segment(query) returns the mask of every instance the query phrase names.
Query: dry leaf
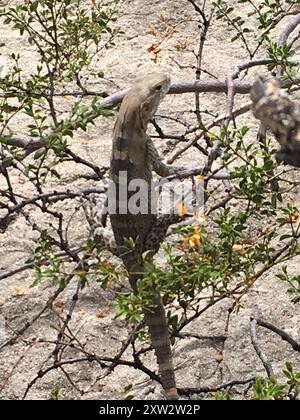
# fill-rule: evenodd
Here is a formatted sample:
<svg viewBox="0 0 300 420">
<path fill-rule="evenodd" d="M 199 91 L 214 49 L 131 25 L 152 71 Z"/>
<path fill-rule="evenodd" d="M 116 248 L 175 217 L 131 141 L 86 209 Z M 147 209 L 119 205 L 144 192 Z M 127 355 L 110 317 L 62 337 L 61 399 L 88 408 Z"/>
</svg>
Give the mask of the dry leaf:
<svg viewBox="0 0 300 420">
<path fill-rule="evenodd" d="M 153 27 L 149 25 L 146 31 L 147 34 L 151 35 L 156 36 L 157 32 Z"/>
<path fill-rule="evenodd" d="M 174 46 L 176 50 L 180 52 L 181 51 L 185 50 L 187 47 L 187 43 L 185 42 L 179 42 L 181 41 L 177 42 Z"/>
<path fill-rule="evenodd" d="M 157 45 L 156 44 L 152 44 L 151 46 L 147 48 L 148 53 L 150 53 L 156 51 L 157 47 Z"/>
<path fill-rule="evenodd" d="M 25 288 L 21 286 L 20 287 L 16 287 L 15 292 L 16 290 L 16 295 L 19 296 L 23 296 L 25 293 Z"/>
<path fill-rule="evenodd" d="M 165 21 L 167 17 L 168 16 L 166 12 L 162 11 L 159 15 L 157 19 L 157 23 L 160 23 L 165 22 Z"/>
<path fill-rule="evenodd" d="M 154 62 L 156 65 L 157 61 L 157 55 L 152 55 L 150 58 L 150 60 Z"/>
<path fill-rule="evenodd" d="M 224 359 L 224 358 L 223 354 L 220 353 L 215 356 L 215 360 L 219 363 L 221 363 Z"/>
<path fill-rule="evenodd" d="M 289 216 L 291 224 L 292 223 L 296 223 L 297 219 L 298 221 L 299 216 L 299 212 L 297 208 L 293 207 L 292 211 Z"/>
<path fill-rule="evenodd" d="M 168 27 L 165 32 L 165 37 L 172 37 L 177 31 L 175 27 L 173 26 L 168 26 Z"/>
<path fill-rule="evenodd" d="M 18 179 L 18 183 L 20 184 L 24 184 L 26 182 L 27 178 L 22 176 L 19 176 Z"/>
<path fill-rule="evenodd" d="M 99 318 L 106 318 L 104 317 L 108 316 L 109 312 L 104 310 L 102 312 L 101 310 L 96 312 L 96 317 Z"/>
<path fill-rule="evenodd" d="M 243 255 L 245 254 L 247 250 L 251 247 L 251 244 L 234 244 L 232 247 L 232 251 L 238 254 Z"/>
<path fill-rule="evenodd" d="M 52 307 L 54 311 L 58 316 L 62 316 L 64 312 L 64 305 L 65 305 L 64 301 L 60 300 L 55 300 L 52 306 Z"/>
</svg>

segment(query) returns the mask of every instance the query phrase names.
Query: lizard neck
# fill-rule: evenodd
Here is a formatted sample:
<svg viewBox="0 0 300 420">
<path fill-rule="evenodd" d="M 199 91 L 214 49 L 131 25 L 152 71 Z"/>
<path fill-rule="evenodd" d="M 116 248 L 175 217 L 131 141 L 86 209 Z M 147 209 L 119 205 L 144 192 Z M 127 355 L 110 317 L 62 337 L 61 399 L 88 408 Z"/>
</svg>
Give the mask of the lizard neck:
<svg viewBox="0 0 300 420">
<path fill-rule="evenodd" d="M 133 137 L 139 138 L 140 136 L 144 138 L 147 127 L 149 121 L 145 117 L 142 112 L 142 108 L 141 99 L 138 95 L 132 95 L 125 97 L 122 103 L 119 114 L 116 124 L 114 132 L 114 138 L 120 136 L 128 139 Z"/>
<path fill-rule="evenodd" d="M 112 173 L 118 176 L 119 170 L 126 170 L 129 180 L 133 178 L 151 179 L 151 170 L 148 162 L 147 153 L 147 141 L 148 137 L 145 131 L 145 120 L 144 123 L 141 113 L 141 102 L 138 95 L 132 95 L 124 98 L 114 130 L 113 136 L 112 167 Z M 118 180 L 114 176 L 113 179 Z"/>
</svg>

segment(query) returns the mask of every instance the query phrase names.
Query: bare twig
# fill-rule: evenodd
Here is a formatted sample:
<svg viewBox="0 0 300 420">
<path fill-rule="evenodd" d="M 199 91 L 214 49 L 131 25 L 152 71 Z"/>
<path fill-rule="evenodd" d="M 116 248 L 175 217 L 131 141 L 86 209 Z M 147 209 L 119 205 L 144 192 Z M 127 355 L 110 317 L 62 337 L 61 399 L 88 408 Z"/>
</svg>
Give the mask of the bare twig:
<svg viewBox="0 0 300 420">
<path fill-rule="evenodd" d="M 216 392 L 229 388 L 232 388 L 233 386 L 244 385 L 251 383 L 255 381 L 255 377 L 252 377 L 247 379 L 241 380 L 233 380 L 231 381 L 218 386 L 205 386 L 197 388 L 179 388 L 178 390 L 178 394 L 180 395 L 184 395 L 188 396 L 188 395 L 205 393 Z"/>
<path fill-rule="evenodd" d="M 272 366 L 266 355 L 262 349 L 261 348 L 258 341 L 256 330 L 257 323 L 256 319 L 252 318 L 251 320 L 250 327 L 250 332 L 251 340 L 252 344 L 266 371 L 269 378 L 273 376 L 274 376 L 274 374 Z"/>
<path fill-rule="evenodd" d="M 73 313 L 77 304 L 80 290 L 82 287 L 82 282 L 80 278 L 77 282 L 77 285 L 76 290 L 72 298 L 71 304 L 67 314 L 59 331 L 57 338 L 57 342 L 59 343 L 62 339 L 70 321 Z M 60 360 L 58 356 L 62 346 L 60 345 L 58 343 L 53 351 L 54 364 L 58 363 Z"/>
<path fill-rule="evenodd" d="M 60 286 L 59 286 L 56 290 L 51 296 L 46 303 L 46 304 L 36 315 L 32 317 L 32 319 L 26 322 L 23 327 L 22 327 L 16 331 L 14 336 L 7 340 L 2 344 L 0 346 L 0 350 L 9 345 L 11 345 L 15 343 L 20 336 L 31 326 L 39 319 L 44 312 L 52 307 L 54 301 L 65 288 L 67 284 L 64 285 Z"/>
<path fill-rule="evenodd" d="M 106 192 L 106 188 L 92 188 L 79 191 L 72 191 L 68 190 L 64 191 L 54 191 L 47 193 L 40 194 L 36 196 L 29 199 L 24 200 L 18 203 L 14 206 L 7 208 L 7 213 L 4 217 L 0 219 L 0 225 L 6 225 L 5 221 L 13 214 L 19 212 L 23 208 L 28 205 L 35 204 L 40 201 L 49 203 L 54 203 L 58 201 L 62 201 L 68 199 L 72 199 L 74 198 L 87 196 L 94 193 L 98 194 L 102 194 Z"/>
<path fill-rule="evenodd" d="M 63 366 L 75 364 L 85 362 L 89 363 L 94 362 L 100 363 L 103 367 L 108 367 L 104 364 L 107 362 L 112 363 L 116 365 L 120 365 L 132 367 L 140 370 L 147 375 L 152 379 L 160 383 L 161 383 L 160 377 L 147 368 L 143 364 L 137 365 L 135 362 L 126 360 L 108 357 L 100 356 L 93 354 L 88 354 L 86 357 L 76 358 L 75 359 L 63 360 L 54 364 L 49 367 L 39 371 L 37 375 L 32 380 L 28 385 L 23 395 L 22 399 L 26 399 L 28 393 L 37 381 L 53 370 L 54 370 Z"/>
<path fill-rule="evenodd" d="M 291 336 L 281 329 L 277 327 L 271 323 L 263 320 L 259 318 L 251 318 L 251 322 L 256 320 L 257 325 L 261 326 L 275 333 L 281 337 L 283 341 L 285 341 L 289 343 L 295 351 L 300 352 L 300 343 L 294 340 Z"/>
<path fill-rule="evenodd" d="M 199 140 L 203 137 L 205 133 L 212 129 L 214 127 L 218 126 L 224 119 L 228 118 L 228 114 L 224 114 L 216 119 L 206 126 L 204 131 L 201 131 L 201 133 L 197 135 L 193 138 L 184 144 L 180 144 L 180 146 L 172 152 L 172 154 L 167 158 L 166 163 L 171 164 L 180 156 L 187 150 L 191 147 Z M 236 109 L 232 112 L 233 117 L 235 117 L 243 114 L 247 112 L 251 109 L 252 103 L 253 102 L 248 102 Z M 190 130 L 190 132 L 196 130 L 192 129 L 194 130 Z M 199 129 L 198 125 L 196 129 Z"/>
<path fill-rule="evenodd" d="M 0 281 L 13 276 L 23 271 L 25 271 L 34 267 L 36 263 L 34 262 L 29 262 L 31 263 L 26 263 L 11 270 L 5 271 L 1 273 L 0 274 Z M 55 253 L 54 256 L 59 257 L 66 257 L 67 255 L 65 251 Z M 72 252 L 76 253 L 80 251 L 81 247 L 75 247 L 70 249 Z M 46 259 L 41 261 L 42 264 L 46 262 Z"/>
</svg>

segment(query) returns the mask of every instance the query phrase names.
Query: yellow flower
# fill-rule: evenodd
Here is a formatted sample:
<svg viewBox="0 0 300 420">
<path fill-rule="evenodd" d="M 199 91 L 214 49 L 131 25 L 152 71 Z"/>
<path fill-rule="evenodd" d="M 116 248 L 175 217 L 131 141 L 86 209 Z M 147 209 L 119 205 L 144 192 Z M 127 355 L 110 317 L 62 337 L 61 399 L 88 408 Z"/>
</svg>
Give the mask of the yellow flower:
<svg viewBox="0 0 300 420">
<path fill-rule="evenodd" d="M 200 245 L 201 231 L 199 227 L 195 228 L 194 229 L 194 233 L 190 238 L 189 242 L 190 246 L 195 247 L 199 247 Z"/>
<path fill-rule="evenodd" d="M 207 132 L 206 134 L 209 139 L 211 140 L 215 140 L 217 137 L 214 133 L 210 132 Z"/>
<path fill-rule="evenodd" d="M 147 34 L 151 35 L 156 36 L 157 33 L 153 27 L 149 25 L 146 31 Z"/>
<path fill-rule="evenodd" d="M 244 244 L 234 244 L 232 247 L 232 251 L 240 255 L 244 255 L 247 251 L 252 245 L 250 244 L 242 243 Z"/>
<path fill-rule="evenodd" d="M 289 215 L 290 221 L 292 223 L 296 223 L 296 222 L 299 217 L 299 212 L 297 208 L 293 207 L 292 211 Z"/>
<path fill-rule="evenodd" d="M 201 240 L 201 230 L 199 227 L 195 227 L 194 230 L 194 234 L 191 236 L 189 236 L 182 238 L 182 243 L 183 247 L 192 246 L 190 247 L 196 248 L 200 246 Z"/>
</svg>

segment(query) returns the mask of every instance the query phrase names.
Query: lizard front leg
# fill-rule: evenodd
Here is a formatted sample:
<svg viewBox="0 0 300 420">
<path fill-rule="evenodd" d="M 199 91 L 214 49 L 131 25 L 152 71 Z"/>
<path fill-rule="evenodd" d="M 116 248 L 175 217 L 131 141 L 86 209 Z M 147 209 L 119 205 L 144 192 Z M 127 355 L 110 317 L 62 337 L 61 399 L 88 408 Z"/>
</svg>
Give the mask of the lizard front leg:
<svg viewBox="0 0 300 420">
<path fill-rule="evenodd" d="M 90 238 L 96 243 L 100 245 L 104 245 L 109 251 L 118 256 L 119 252 L 117 247 L 113 233 L 109 228 L 103 227 L 103 214 L 100 209 L 99 203 L 95 197 L 91 196 L 91 200 L 85 201 L 82 205 L 87 220 L 89 225 L 90 234 Z"/>
<path fill-rule="evenodd" d="M 181 171 L 186 168 L 181 167 L 171 166 L 164 164 L 151 138 L 147 135 L 147 154 L 148 159 L 151 164 L 152 168 L 159 176 L 163 177 L 167 177 L 172 175 L 176 175 L 179 171 Z"/>
</svg>

